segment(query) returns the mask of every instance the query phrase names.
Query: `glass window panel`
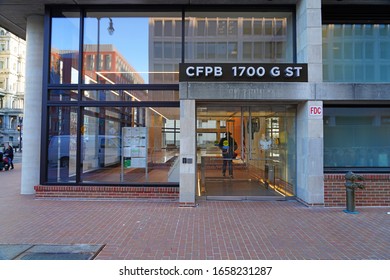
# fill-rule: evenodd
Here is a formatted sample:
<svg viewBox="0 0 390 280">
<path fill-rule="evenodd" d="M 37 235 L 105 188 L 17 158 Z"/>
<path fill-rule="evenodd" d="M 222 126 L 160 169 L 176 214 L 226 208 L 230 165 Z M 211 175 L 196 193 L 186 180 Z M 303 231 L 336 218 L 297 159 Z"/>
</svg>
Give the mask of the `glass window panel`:
<svg viewBox="0 0 390 280">
<path fill-rule="evenodd" d="M 172 73 L 174 70 L 174 69 L 173 65 L 169 65 L 167 64 L 165 65 L 164 66 L 164 81 L 168 83 L 173 83 L 174 81 L 174 75 L 173 77 Z"/>
<path fill-rule="evenodd" d="M 178 165 L 174 165 L 178 158 L 180 143 L 180 137 L 179 108 L 152 107 L 86 107 L 83 111 L 84 132 L 82 136 L 83 142 L 83 151 L 81 177 L 82 182 L 121 183 L 142 183 L 169 182 L 178 183 L 178 178 L 169 175 L 173 168 L 178 168 Z"/>
<path fill-rule="evenodd" d="M 238 53 L 237 48 L 238 50 L 237 43 L 235 42 L 229 42 L 228 45 L 228 59 L 231 61 L 237 60 L 238 57 Z"/>
<path fill-rule="evenodd" d="M 254 59 L 261 59 L 263 56 L 263 43 L 257 42 L 255 42 L 254 45 Z"/>
<path fill-rule="evenodd" d="M 205 20 L 200 20 L 195 23 L 197 23 L 196 27 L 197 25 L 196 34 L 199 36 L 203 36 L 205 35 L 206 25 Z M 190 27 L 189 25 L 188 27 Z"/>
<path fill-rule="evenodd" d="M 390 127 L 389 122 L 390 108 L 367 108 L 324 108 L 324 168 L 389 168 L 390 164 Z"/>
<path fill-rule="evenodd" d="M 374 42 L 367 42 L 365 45 L 365 58 L 368 59 L 374 59 Z"/>
<path fill-rule="evenodd" d="M 195 47 L 194 45 L 187 42 L 185 42 L 184 45 L 185 46 L 184 49 L 185 57 L 188 58 L 194 59 L 195 56 L 196 58 L 195 50 L 196 52 Z"/>
<path fill-rule="evenodd" d="M 229 27 L 228 32 L 229 34 L 227 35 L 235 35 L 235 37 L 238 33 L 238 22 L 239 21 L 230 19 L 229 22 Z"/>
<path fill-rule="evenodd" d="M 374 26 L 369 24 L 368 25 L 364 25 L 364 35 L 367 36 L 373 36 L 374 32 L 374 28 L 373 28 Z"/>
<path fill-rule="evenodd" d="M 355 36 L 359 36 L 363 35 L 363 26 L 361 24 L 358 24 L 354 25 L 354 34 Z"/>
<path fill-rule="evenodd" d="M 334 42 L 333 49 L 333 58 L 336 59 L 341 59 L 342 57 L 342 44 L 337 42 L 335 44 Z"/>
<path fill-rule="evenodd" d="M 171 59 L 173 58 L 174 46 L 172 42 L 164 42 L 164 58 L 167 59 Z"/>
<path fill-rule="evenodd" d="M 227 20 L 225 19 L 219 19 L 218 22 L 218 28 L 217 33 L 218 31 L 218 36 L 227 36 Z"/>
<path fill-rule="evenodd" d="M 335 65 L 334 70 L 334 77 L 335 81 L 343 81 L 344 77 L 344 76 L 343 72 L 344 73 L 343 69 L 344 70 L 343 66 L 338 64 L 339 65 Z"/>
<path fill-rule="evenodd" d="M 79 71 L 78 68 L 79 46 L 80 12 L 72 12 L 64 11 L 58 16 L 54 16 L 52 19 L 51 42 L 50 69 L 49 83 L 56 84 L 78 84 L 78 75 Z"/>
<path fill-rule="evenodd" d="M 190 21 L 188 20 L 186 20 L 184 21 L 185 25 L 185 31 L 184 29 L 185 36 L 188 36 L 189 35 L 188 32 L 190 29 Z"/>
<path fill-rule="evenodd" d="M 323 25 L 323 65 L 324 81 L 362 82 L 366 81 L 375 82 L 389 82 L 387 68 L 390 64 L 390 44 L 387 38 L 390 38 L 390 31 L 388 28 L 389 25 L 381 24 L 367 25 L 355 24 L 346 24 L 342 25 L 332 24 L 327 25 Z M 349 65 L 354 69 L 353 76 L 345 74 L 342 81 L 339 75 L 333 74 L 337 71 L 336 58 L 337 64 L 342 63 Z M 370 72 L 364 65 L 370 62 Z M 336 36 L 331 36 L 331 30 L 339 30 L 333 33 Z M 344 46 L 341 54 L 339 50 L 340 46 Z M 382 36 L 387 35 L 386 40 Z M 325 72 L 325 64 L 327 68 Z"/>
<path fill-rule="evenodd" d="M 177 37 L 181 37 L 182 35 L 182 21 L 180 20 L 176 20 L 175 23 L 175 36 Z"/>
<path fill-rule="evenodd" d="M 342 35 L 342 30 L 343 30 L 341 25 L 335 25 L 334 28 L 334 37 L 341 37 Z"/>
<path fill-rule="evenodd" d="M 380 77 L 382 81 L 390 81 L 390 65 L 388 66 L 381 66 L 380 69 Z"/>
<path fill-rule="evenodd" d="M 244 20 L 243 23 L 243 35 L 252 35 L 252 21 L 250 20 Z"/>
<path fill-rule="evenodd" d="M 170 90 L 161 91 L 153 90 L 87 90 L 83 92 L 83 100 L 86 101 L 135 101 L 139 102 L 146 101 L 179 101 L 179 95 L 178 91 Z M 169 75 L 166 77 L 162 74 L 165 72 L 160 72 L 160 80 L 169 79 L 170 83 L 174 82 L 173 79 L 174 75 Z M 165 65 L 164 67 L 166 72 L 171 72 L 175 70 L 174 65 L 169 66 Z"/>
<path fill-rule="evenodd" d="M 380 59 L 390 59 L 390 42 L 381 42 L 380 45 Z"/>
<path fill-rule="evenodd" d="M 271 42 L 266 42 L 264 43 L 265 47 L 265 58 L 269 60 L 272 60 L 273 56 L 273 43 Z"/>
<path fill-rule="evenodd" d="M 280 36 L 285 35 L 284 33 L 285 29 L 283 24 L 283 20 L 275 20 L 275 35 Z"/>
<path fill-rule="evenodd" d="M 187 26 L 186 34 L 189 35 L 185 37 L 186 43 L 185 62 L 190 63 L 203 62 L 202 48 L 198 47 L 200 43 L 205 43 L 206 47 L 206 59 L 226 59 L 227 62 L 235 62 L 240 60 L 249 61 L 260 63 L 268 63 L 277 62 L 284 63 L 293 62 L 293 38 L 292 38 L 294 26 L 292 22 L 292 13 L 286 12 L 186 12 L 186 20 L 190 22 Z M 209 36 L 201 35 L 191 28 L 198 27 L 201 22 L 202 25 L 205 20 L 207 23 L 205 33 Z M 261 53 L 254 54 L 254 44 L 258 50 L 261 43 L 267 42 L 267 47 L 263 46 Z M 227 57 L 222 51 L 220 47 L 223 43 L 227 43 Z M 214 37 L 218 30 L 217 40 L 207 37 L 212 35 Z M 199 51 L 192 56 L 191 50 Z M 266 24 L 267 33 L 263 30 Z"/>
<path fill-rule="evenodd" d="M 349 81 L 353 80 L 354 75 L 354 71 L 353 71 L 354 69 L 352 65 L 345 65 L 344 70 L 345 70 L 344 73 L 345 80 L 349 80 Z"/>
<path fill-rule="evenodd" d="M 323 65 L 323 79 L 328 81 L 330 80 L 330 76 L 329 69 L 328 65 L 324 64 Z"/>
<path fill-rule="evenodd" d="M 276 42 L 275 45 L 276 48 L 275 53 L 275 59 L 281 61 L 283 61 L 285 59 L 286 49 L 285 50 L 286 46 L 283 42 Z"/>
<path fill-rule="evenodd" d="M 272 36 L 273 34 L 273 30 L 272 26 L 273 20 L 265 20 L 264 23 L 265 28 L 264 32 L 265 30 L 265 35 L 268 36 Z"/>
<path fill-rule="evenodd" d="M 365 77 L 365 81 L 369 82 L 373 82 L 375 78 L 375 72 L 374 68 L 375 69 L 374 65 L 366 65 L 365 68 L 365 73 L 366 73 Z"/>
<path fill-rule="evenodd" d="M 210 36 L 216 36 L 217 34 L 217 24 L 216 20 L 208 20 L 207 31 L 207 35 Z"/>
<path fill-rule="evenodd" d="M 154 76 L 153 78 L 156 83 L 163 83 L 163 65 L 161 64 L 155 64 L 154 67 L 155 71 Z"/>
<path fill-rule="evenodd" d="M 253 34 L 256 35 L 262 35 L 262 23 L 263 21 L 258 20 L 254 20 L 253 25 L 253 32 L 254 30 Z"/>
<path fill-rule="evenodd" d="M 162 36 L 163 32 L 162 31 L 162 26 L 163 24 L 161 20 L 156 20 L 155 22 L 154 35 L 157 36 Z"/>
<path fill-rule="evenodd" d="M 356 59 L 363 59 L 363 43 L 361 42 L 356 42 L 354 46 L 355 46 L 354 57 Z"/>
<path fill-rule="evenodd" d="M 88 9 L 86 13 L 84 32 L 84 44 L 83 49 L 84 61 L 89 61 L 87 65 L 84 65 L 83 74 L 83 80 L 85 84 L 150 84 L 159 83 L 162 81 L 154 81 L 154 70 L 155 60 L 159 60 L 159 63 L 178 64 L 181 62 L 181 49 L 179 52 L 177 47 L 181 42 L 181 12 L 129 12 L 125 11 L 111 12 L 106 12 L 98 10 Z M 111 64 L 104 64 L 104 57 L 111 56 Z M 98 57 L 100 57 L 100 65 L 98 62 Z"/>
<path fill-rule="evenodd" d="M 77 101 L 78 97 L 78 93 L 77 89 L 71 90 L 63 90 L 57 89 L 59 90 L 53 90 L 49 91 L 49 100 L 54 101 Z"/>
<path fill-rule="evenodd" d="M 215 51 L 216 45 L 215 43 L 207 43 L 207 59 L 215 59 L 216 55 L 216 49 Z"/>
<path fill-rule="evenodd" d="M 217 60 L 226 60 L 227 56 L 227 44 L 225 43 L 217 43 L 216 48 L 217 48 L 216 51 L 216 56 Z"/>
<path fill-rule="evenodd" d="M 243 45 L 243 59 L 246 60 L 252 60 L 252 43 L 250 42 L 244 42 Z"/>
<path fill-rule="evenodd" d="M 201 60 L 205 59 L 205 44 L 203 43 L 196 43 L 196 59 L 200 59 Z"/>
<path fill-rule="evenodd" d="M 384 36 L 388 37 L 389 36 L 390 24 L 380 24 L 379 27 L 379 32 L 380 36 Z"/>
<path fill-rule="evenodd" d="M 350 42 L 345 42 L 344 45 L 344 59 L 351 59 L 353 58 L 352 54 L 353 56 L 353 44 Z"/>
<path fill-rule="evenodd" d="M 178 42 L 176 42 L 175 44 L 174 42 L 174 46 L 175 58 L 177 59 L 181 59 L 182 53 L 182 44 Z"/>
<path fill-rule="evenodd" d="M 173 24 L 172 20 L 165 20 L 164 23 L 164 36 L 167 37 L 171 37 L 173 34 Z"/>
<path fill-rule="evenodd" d="M 322 53 L 322 57 L 325 62 L 328 57 L 328 48 L 329 48 L 327 43 L 323 43 Z"/>
<path fill-rule="evenodd" d="M 163 57 L 163 46 L 162 42 L 155 42 L 154 45 L 154 58 L 158 59 L 162 59 Z"/>
<path fill-rule="evenodd" d="M 77 140 L 77 107 L 48 107 L 48 136 L 47 165 L 47 182 L 76 182 L 76 174 Z"/>
<path fill-rule="evenodd" d="M 344 36 L 352 36 L 352 31 L 353 33 L 352 26 L 353 25 L 343 25 L 344 29 Z"/>
<path fill-rule="evenodd" d="M 365 79 L 364 73 L 364 69 L 363 65 L 355 65 L 355 80 L 362 81 L 366 80 Z"/>
<path fill-rule="evenodd" d="M 327 26 L 323 26 L 322 29 L 322 36 L 323 38 L 327 38 L 328 37 L 328 33 L 329 29 Z"/>
</svg>

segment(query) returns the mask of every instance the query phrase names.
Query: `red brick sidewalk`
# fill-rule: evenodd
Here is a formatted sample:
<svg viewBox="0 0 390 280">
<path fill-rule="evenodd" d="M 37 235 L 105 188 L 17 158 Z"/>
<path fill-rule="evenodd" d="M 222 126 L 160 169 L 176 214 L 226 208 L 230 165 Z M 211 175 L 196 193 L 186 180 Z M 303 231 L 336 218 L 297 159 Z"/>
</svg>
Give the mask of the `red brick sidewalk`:
<svg viewBox="0 0 390 280">
<path fill-rule="evenodd" d="M 141 259 L 214 259 L 266 259 L 270 260 L 313 259 L 334 259 L 338 260 L 361 259 L 390 260 L 390 254 L 390 208 L 358 208 L 359 214 L 345 214 L 342 208 L 308 208 L 295 201 L 277 202 L 221 202 L 199 201 L 199 208 L 179 208 L 177 203 L 116 201 L 71 201 L 37 200 L 31 195 L 20 195 L 20 164 L 15 164 L 15 169 L 8 172 L 0 171 L 0 244 L 104 244 L 105 246 L 96 259 Z"/>
</svg>

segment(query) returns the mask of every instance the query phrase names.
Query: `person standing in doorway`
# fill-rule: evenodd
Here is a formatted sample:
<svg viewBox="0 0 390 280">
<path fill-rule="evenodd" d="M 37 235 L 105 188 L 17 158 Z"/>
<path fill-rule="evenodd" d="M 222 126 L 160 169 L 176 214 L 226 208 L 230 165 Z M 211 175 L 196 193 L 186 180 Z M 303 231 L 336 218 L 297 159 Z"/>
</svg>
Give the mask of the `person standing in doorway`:
<svg viewBox="0 0 390 280">
<path fill-rule="evenodd" d="M 231 135 L 231 132 L 227 132 L 224 137 L 220 139 L 219 145 L 218 145 L 222 152 L 223 161 L 222 168 L 222 174 L 225 178 L 226 174 L 226 170 L 228 166 L 229 177 L 233 178 L 233 165 L 232 161 L 236 156 L 235 150 L 237 150 L 237 144 L 236 142 Z"/>
</svg>

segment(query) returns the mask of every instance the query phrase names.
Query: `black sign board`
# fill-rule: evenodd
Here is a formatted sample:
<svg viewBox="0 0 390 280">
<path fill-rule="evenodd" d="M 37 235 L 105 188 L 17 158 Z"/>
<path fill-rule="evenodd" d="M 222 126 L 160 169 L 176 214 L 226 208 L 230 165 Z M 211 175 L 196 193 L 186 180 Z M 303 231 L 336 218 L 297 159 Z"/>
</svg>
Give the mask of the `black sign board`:
<svg viewBox="0 0 390 280">
<path fill-rule="evenodd" d="M 181 63 L 179 68 L 180 72 L 179 77 L 179 82 L 308 82 L 308 75 L 307 64 L 272 64 L 268 63 L 264 64 L 223 63 L 222 63 Z"/>
</svg>

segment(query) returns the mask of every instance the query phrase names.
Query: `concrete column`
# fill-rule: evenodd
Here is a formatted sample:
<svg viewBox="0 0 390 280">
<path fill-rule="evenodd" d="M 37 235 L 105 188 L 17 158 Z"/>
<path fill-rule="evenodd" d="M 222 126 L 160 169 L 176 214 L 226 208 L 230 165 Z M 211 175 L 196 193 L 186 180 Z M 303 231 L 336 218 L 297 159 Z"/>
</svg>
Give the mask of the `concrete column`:
<svg viewBox="0 0 390 280">
<path fill-rule="evenodd" d="M 300 0 L 297 5 L 297 63 L 308 63 L 308 82 L 322 82 L 323 78 L 322 72 L 322 31 L 321 8 L 321 0 Z"/>
<path fill-rule="evenodd" d="M 23 149 L 22 166 L 21 189 L 21 194 L 33 194 L 35 185 L 39 184 L 40 178 L 41 134 L 42 97 L 43 61 L 44 23 L 43 16 L 33 15 L 27 18 L 26 43 L 26 72 L 24 106 L 23 133 Z"/>
<path fill-rule="evenodd" d="M 297 197 L 310 205 L 323 205 L 324 201 L 324 187 L 323 164 L 323 122 L 322 111 L 319 115 L 318 109 L 323 107 L 322 101 L 308 101 L 298 106 L 297 123 Z"/>
<path fill-rule="evenodd" d="M 196 123 L 195 100 L 181 100 L 180 103 L 180 196 L 179 198 L 180 206 L 195 206 L 196 184 Z"/>
</svg>

